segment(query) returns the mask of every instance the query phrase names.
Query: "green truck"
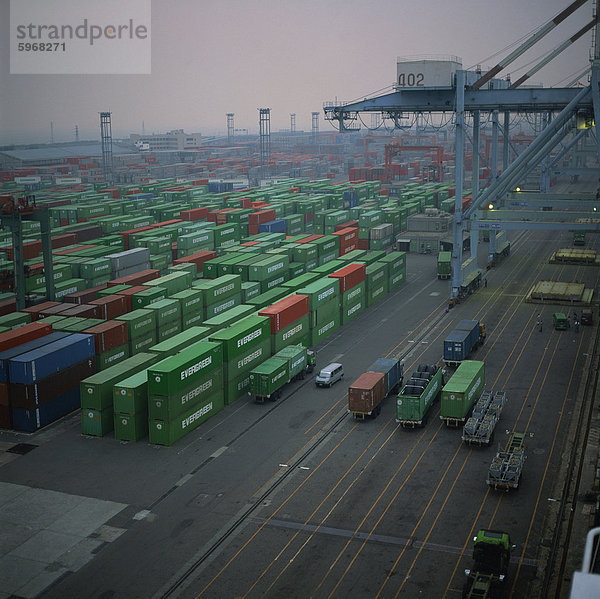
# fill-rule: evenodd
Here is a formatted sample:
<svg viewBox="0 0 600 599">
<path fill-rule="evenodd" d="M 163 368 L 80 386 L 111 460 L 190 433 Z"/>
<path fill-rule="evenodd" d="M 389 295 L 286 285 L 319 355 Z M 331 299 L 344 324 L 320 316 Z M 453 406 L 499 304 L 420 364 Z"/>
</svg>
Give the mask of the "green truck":
<svg viewBox="0 0 600 599">
<path fill-rule="evenodd" d="M 485 365 L 483 361 L 464 360 L 447 383 L 442 389 L 440 417 L 448 427 L 457 427 L 466 420 L 474 403 L 480 398 L 485 382 Z"/>
<path fill-rule="evenodd" d="M 417 371 L 413 373 L 398 395 L 396 401 L 396 422 L 405 428 L 423 427 L 426 423 L 428 412 L 431 406 L 438 397 L 444 383 L 443 369 L 435 365 L 422 364 L 417 367 Z"/>
<path fill-rule="evenodd" d="M 449 279 L 451 276 L 451 262 L 452 260 L 450 251 L 440 251 L 438 255 L 438 279 Z"/>
<path fill-rule="evenodd" d="M 466 579 L 462 595 L 463 599 L 494 599 L 503 596 L 505 582 L 510 562 L 511 550 L 515 548 L 511 543 L 510 535 L 504 532 L 481 529 L 474 538 L 473 559 L 473 565 L 471 569 L 465 570 Z"/>
<path fill-rule="evenodd" d="M 249 376 L 250 380 L 250 385 L 248 393 L 255 401 L 261 403 L 267 400 L 275 401 L 281 396 L 284 386 L 290 382 L 304 378 L 305 374 L 313 371 L 316 364 L 314 352 L 306 349 L 302 344 L 285 347 L 251 371 Z"/>
</svg>

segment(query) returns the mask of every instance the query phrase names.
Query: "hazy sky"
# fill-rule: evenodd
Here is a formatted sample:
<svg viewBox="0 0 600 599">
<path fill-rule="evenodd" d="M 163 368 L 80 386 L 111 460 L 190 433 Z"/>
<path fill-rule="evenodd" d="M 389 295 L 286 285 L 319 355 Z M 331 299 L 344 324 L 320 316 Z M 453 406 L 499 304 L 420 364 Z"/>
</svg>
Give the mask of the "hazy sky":
<svg viewBox="0 0 600 599">
<path fill-rule="evenodd" d="M 290 128 L 290 113 L 296 113 L 296 130 L 311 130 L 311 111 L 321 111 L 324 100 L 355 100 L 394 83 L 397 57 L 418 54 L 455 55 L 462 58 L 464 69 L 479 63 L 492 67 L 499 57 L 488 58 L 530 33 L 572 3 L 568 0 L 260 0 L 152 0 L 152 75 L 9 75 L 9 0 L 0 0 L 0 143 L 49 142 L 51 120 L 56 141 L 73 141 L 75 124 L 79 125 L 80 139 L 99 139 L 99 111 L 112 111 L 113 138 L 141 132 L 143 121 L 147 133 L 179 128 L 204 134 L 226 133 L 226 112 L 235 112 L 235 127 L 258 133 L 258 107 L 271 107 L 271 131 Z M 590 32 L 532 78 L 546 86 L 565 85 L 589 64 Z M 593 0 L 591 0 L 506 71 L 513 73 L 513 80 L 524 71 L 518 69 L 559 45 L 591 20 Z M 332 129 L 320 116 L 320 131 Z"/>
</svg>

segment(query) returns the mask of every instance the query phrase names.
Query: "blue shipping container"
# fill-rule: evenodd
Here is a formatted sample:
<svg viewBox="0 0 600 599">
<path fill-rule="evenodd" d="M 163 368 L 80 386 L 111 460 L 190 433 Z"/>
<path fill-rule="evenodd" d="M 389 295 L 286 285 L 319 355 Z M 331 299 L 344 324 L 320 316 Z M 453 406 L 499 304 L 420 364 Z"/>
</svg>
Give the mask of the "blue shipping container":
<svg viewBox="0 0 600 599">
<path fill-rule="evenodd" d="M 20 431 L 33 432 L 53 422 L 75 410 L 80 408 L 80 385 L 78 384 L 70 390 L 47 402 L 34 409 L 12 408 L 12 418 L 13 428 Z"/>
<path fill-rule="evenodd" d="M 259 233 L 279 233 L 286 232 L 287 222 L 282 219 L 276 219 L 259 225 Z"/>
<path fill-rule="evenodd" d="M 11 383 L 30 384 L 63 370 L 81 361 L 94 357 L 95 353 L 94 339 L 92 335 L 74 333 L 64 338 L 13 358 L 9 362 L 9 375 Z"/>
<path fill-rule="evenodd" d="M 367 369 L 367 372 L 376 372 L 385 374 L 386 390 L 386 395 L 390 394 L 393 390 L 398 390 L 403 379 L 403 364 L 399 361 L 395 359 L 380 358 Z"/>
<path fill-rule="evenodd" d="M 22 344 L 16 347 L 0 352 L 0 382 L 9 382 L 9 360 L 15 357 L 63 338 L 71 334 L 67 332 L 53 332 L 45 336 Z"/>
<path fill-rule="evenodd" d="M 479 339 L 479 326 L 478 322 L 476 327 L 470 330 L 466 330 L 456 329 L 450 333 L 444 341 L 444 360 L 447 362 L 459 362 L 467 358 L 473 348 L 477 343 Z"/>
</svg>

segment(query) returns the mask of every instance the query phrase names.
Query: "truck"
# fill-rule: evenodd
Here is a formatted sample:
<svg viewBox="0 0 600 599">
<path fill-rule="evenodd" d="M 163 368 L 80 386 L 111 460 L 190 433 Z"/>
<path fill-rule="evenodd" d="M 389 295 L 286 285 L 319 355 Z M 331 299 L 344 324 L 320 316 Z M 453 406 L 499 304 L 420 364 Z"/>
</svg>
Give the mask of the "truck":
<svg viewBox="0 0 600 599">
<path fill-rule="evenodd" d="M 503 450 L 499 450 L 493 459 L 489 468 L 487 480 L 487 484 L 496 490 L 498 489 L 508 491 L 512 488 L 517 489 L 525 460 L 525 447 L 524 443 L 525 437 L 524 433 L 513 432 L 509 437 L 507 444 Z"/>
<path fill-rule="evenodd" d="M 485 364 L 481 361 L 466 360 L 461 363 L 456 371 L 442 389 L 441 398 L 440 418 L 449 427 L 456 427 L 465 422 L 475 402 L 479 399 L 485 383 Z"/>
<path fill-rule="evenodd" d="M 586 231 L 584 230 L 577 230 L 573 232 L 573 245 L 576 246 L 585 246 L 586 242 Z"/>
<path fill-rule="evenodd" d="M 423 427 L 426 423 L 428 411 L 439 395 L 444 383 L 444 371 L 436 365 L 420 364 L 397 396 L 396 403 L 396 422 L 405 428 Z"/>
<path fill-rule="evenodd" d="M 567 317 L 564 313 L 560 312 L 554 312 L 553 315 L 553 326 L 555 330 L 567 330 L 569 327 L 569 321 Z"/>
<path fill-rule="evenodd" d="M 468 418 L 463 428 L 462 440 L 467 444 L 481 446 L 486 445 L 488 447 L 493 440 L 494 434 L 494 430 L 498 422 L 501 413 L 506 402 L 506 393 L 503 391 L 484 391 L 474 407 L 471 417 Z"/>
<path fill-rule="evenodd" d="M 312 372 L 316 363 L 315 355 L 300 344 L 285 347 L 273 356 L 254 368 L 249 374 L 250 386 L 248 393 L 258 404 L 267 400 L 276 401 L 281 395 L 286 384 L 303 378 L 307 372 Z"/>
<path fill-rule="evenodd" d="M 438 266 L 437 271 L 438 279 L 445 280 L 451 278 L 452 264 L 452 259 L 450 251 L 440 251 L 438 254 Z"/>
<path fill-rule="evenodd" d="M 462 599 L 495 599 L 503 595 L 505 582 L 510 562 L 511 552 L 515 547 L 511 542 L 510 535 L 505 532 L 481 529 L 474 538 L 473 557 L 473 564 L 471 569 L 465 569 L 466 581 L 463 587 Z"/>
<path fill-rule="evenodd" d="M 443 357 L 444 361 L 447 366 L 456 366 L 468 357 L 470 353 L 484 343 L 486 336 L 486 332 L 485 325 L 479 321 L 475 320 L 462 320 L 445 339 L 443 343 Z"/>
<path fill-rule="evenodd" d="M 378 358 L 368 369 L 365 373 L 350 386 L 348 392 L 348 411 L 356 420 L 363 420 L 370 416 L 375 419 L 381 412 L 381 403 L 385 398 L 398 392 L 403 380 L 403 363 L 397 359 L 389 358 Z"/>
</svg>

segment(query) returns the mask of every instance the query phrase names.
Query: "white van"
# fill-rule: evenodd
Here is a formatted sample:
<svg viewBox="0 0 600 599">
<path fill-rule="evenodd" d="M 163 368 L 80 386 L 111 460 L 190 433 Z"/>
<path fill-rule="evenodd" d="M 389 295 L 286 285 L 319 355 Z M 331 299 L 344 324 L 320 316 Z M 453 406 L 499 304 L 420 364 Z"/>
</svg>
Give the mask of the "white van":
<svg viewBox="0 0 600 599">
<path fill-rule="evenodd" d="M 337 381 L 342 379 L 344 375 L 343 366 L 338 363 L 331 363 L 320 371 L 315 380 L 317 386 L 324 386 L 329 387 Z"/>
</svg>

